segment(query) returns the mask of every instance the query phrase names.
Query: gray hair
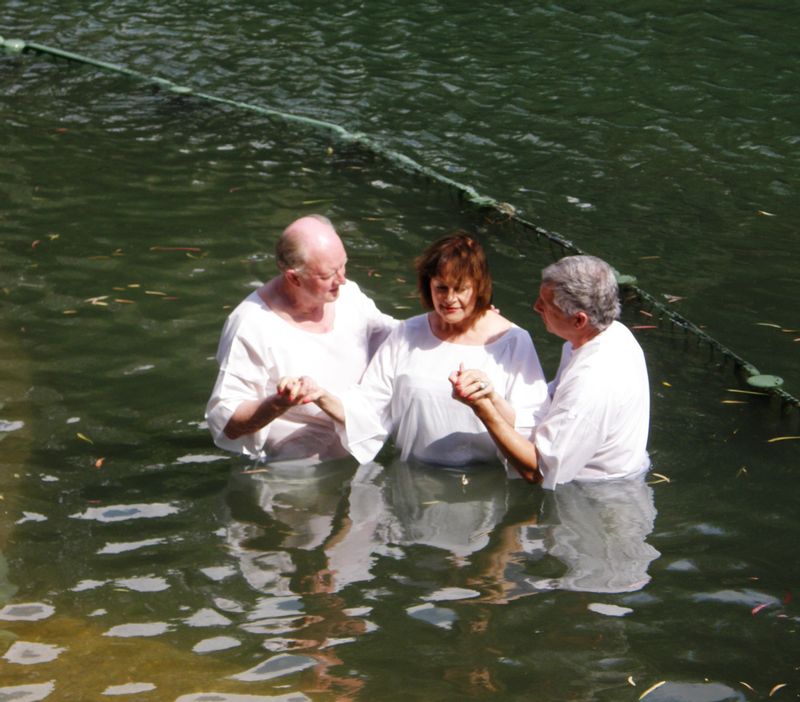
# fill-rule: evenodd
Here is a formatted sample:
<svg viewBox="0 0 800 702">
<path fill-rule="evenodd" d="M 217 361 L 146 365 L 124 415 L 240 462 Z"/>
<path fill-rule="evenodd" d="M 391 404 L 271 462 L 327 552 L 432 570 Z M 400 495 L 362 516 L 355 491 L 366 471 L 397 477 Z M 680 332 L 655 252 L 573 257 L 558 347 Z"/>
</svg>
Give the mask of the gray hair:
<svg viewBox="0 0 800 702">
<path fill-rule="evenodd" d="M 301 237 L 291 235 L 295 230 L 292 226 L 296 223 L 294 222 L 283 231 L 276 244 L 275 250 L 276 262 L 279 270 L 284 271 L 292 269 L 302 271 L 305 265 L 307 258 L 307 254 Z M 316 214 L 307 215 L 307 216 L 329 226 L 333 229 L 333 225 L 330 219 L 322 215 Z"/>
<path fill-rule="evenodd" d="M 589 323 L 600 332 L 606 329 L 620 314 L 619 289 L 613 269 L 603 260 L 593 256 L 577 255 L 565 257 L 545 268 L 542 272 L 542 283 L 553 286 L 553 302 L 564 313 L 570 316 L 582 311 L 587 315 Z"/>
</svg>

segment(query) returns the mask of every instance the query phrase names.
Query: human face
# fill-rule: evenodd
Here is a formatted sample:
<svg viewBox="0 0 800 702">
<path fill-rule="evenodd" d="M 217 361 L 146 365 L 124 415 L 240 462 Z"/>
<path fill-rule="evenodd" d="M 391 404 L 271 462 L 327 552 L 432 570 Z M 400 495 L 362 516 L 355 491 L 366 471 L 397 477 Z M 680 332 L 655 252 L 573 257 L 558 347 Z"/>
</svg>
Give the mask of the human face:
<svg viewBox="0 0 800 702">
<path fill-rule="evenodd" d="M 433 277 L 430 282 L 431 296 L 435 312 L 444 324 L 459 325 L 471 320 L 475 310 L 475 305 L 477 296 L 472 282 L 468 280 L 457 282 L 439 277 Z"/>
<path fill-rule="evenodd" d="M 343 247 L 338 247 L 333 251 L 326 251 L 310 256 L 301 270 L 297 272 L 301 287 L 308 298 L 321 303 L 335 301 L 339 295 L 339 287 L 345 283 L 347 257 Z"/>
<path fill-rule="evenodd" d="M 547 331 L 565 340 L 571 340 L 575 330 L 575 317 L 566 315 L 554 302 L 554 293 L 553 286 L 549 284 L 541 284 L 539 294 L 533 309 L 541 316 Z"/>
</svg>

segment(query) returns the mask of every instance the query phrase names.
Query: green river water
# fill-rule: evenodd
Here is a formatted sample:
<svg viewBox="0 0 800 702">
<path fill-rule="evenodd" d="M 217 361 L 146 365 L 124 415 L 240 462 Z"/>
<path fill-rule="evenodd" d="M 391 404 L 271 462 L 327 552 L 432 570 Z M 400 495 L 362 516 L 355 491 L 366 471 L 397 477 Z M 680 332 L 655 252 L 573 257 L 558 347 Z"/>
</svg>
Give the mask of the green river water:
<svg viewBox="0 0 800 702">
<path fill-rule="evenodd" d="M 349 461 L 299 470 L 253 465 L 215 449 L 201 416 L 217 370 L 213 356 L 225 316 L 258 282 L 274 274 L 272 248 L 279 231 L 300 213 L 319 212 L 332 218 L 349 248 L 348 275 L 397 318 L 418 313 L 410 260 L 431 240 L 460 226 L 479 234 L 495 275 L 495 304 L 531 333 L 548 376 L 555 371 L 560 347 L 532 311 L 540 269 L 562 254 L 558 247 L 464 201 L 452 190 L 309 127 L 173 94 L 113 73 L 29 52 L 0 60 L 0 701 L 136 699 L 231 702 L 265 700 L 632 700 L 704 702 L 800 698 L 798 523 L 798 411 L 750 390 L 725 359 L 629 299 L 622 320 L 636 328 L 649 363 L 653 405 L 649 484 L 625 491 L 573 485 L 549 494 L 485 469 L 439 470 L 397 463 L 390 448 L 362 469 Z M 797 82 L 799 10 L 791 3 L 569 3 L 343 2 L 5 2 L 0 5 L 0 34 L 70 50 L 223 97 L 337 123 L 515 208 L 522 216 L 603 258 L 763 372 L 782 376 L 787 393 L 800 394 L 798 119 Z"/>
</svg>

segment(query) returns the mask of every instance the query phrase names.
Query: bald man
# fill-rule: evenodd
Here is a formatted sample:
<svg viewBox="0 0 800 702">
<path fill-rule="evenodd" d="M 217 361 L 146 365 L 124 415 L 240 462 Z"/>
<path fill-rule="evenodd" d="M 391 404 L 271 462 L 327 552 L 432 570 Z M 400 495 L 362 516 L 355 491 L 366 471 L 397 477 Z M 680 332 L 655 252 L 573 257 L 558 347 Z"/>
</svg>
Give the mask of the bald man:
<svg viewBox="0 0 800 702">
<path fill-rule="evenodd" d="M 342 391 L 359 380 L 373 352 L 397 322 L 379 311 L 371 299 L 345 277 L 346 250 L 329 219 L 313 214 L 294 221 L 283 232 L 275 248 L 279 274 L 249 295 L 230 315 L 222 331 L 217 356 L 220 368 L 205 416 L 216 444 L 221 448 L 264 460 L 285 460 L 307 458 L 326 460 L 349 455 L 342 445 L 330 417 L 306 399 L 310 375 L 322 386 Z"/>
</svg>

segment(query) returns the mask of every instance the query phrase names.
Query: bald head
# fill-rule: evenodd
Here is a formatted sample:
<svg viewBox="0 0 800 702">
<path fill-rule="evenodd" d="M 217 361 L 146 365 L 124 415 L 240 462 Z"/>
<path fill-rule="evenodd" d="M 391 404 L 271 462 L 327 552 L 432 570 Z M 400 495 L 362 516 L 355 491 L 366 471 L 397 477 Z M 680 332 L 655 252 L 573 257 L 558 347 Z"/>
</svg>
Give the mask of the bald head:
<svg viewBox="0 0 800 702">
<path fill-rule="evenodd" d="M 284 272 L 290 269 L 301 271 L 311 259 L 319 257 L 326 258 L 343 254 L 344 247 L 330 220 L 323 216 L 314 214 L 302 217 L 291 223 L 283 232 L 276 245 L 276 258 L 279 269 Z"/>
</svg>

